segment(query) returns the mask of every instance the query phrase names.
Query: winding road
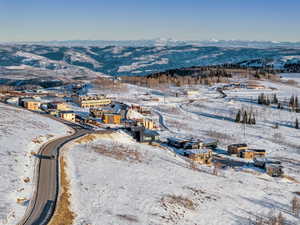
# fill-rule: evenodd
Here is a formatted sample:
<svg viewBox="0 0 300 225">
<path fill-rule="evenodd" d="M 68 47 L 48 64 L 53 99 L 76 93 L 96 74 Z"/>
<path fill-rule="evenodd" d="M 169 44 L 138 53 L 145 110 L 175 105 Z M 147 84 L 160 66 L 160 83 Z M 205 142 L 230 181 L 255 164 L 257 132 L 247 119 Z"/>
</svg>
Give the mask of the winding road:
<svg viewBox="0 0 300 225">
<path fill-rule="evenodd" d="M 43 225 L 47 224 L 50 220 L 54 212 L 56 204 L 59 191 L 59 151 L 62 146 L 68 142 L 80 137 L 84 135 L 93 132 L 89 129 L 66 121 L 56 119 L 70 127 L 75 131 L 72 135 L 59 138 L 49 142 L 41 148 L 37 156 L 39 160 L 38 161 L 36 175 L 36 187 L 24 217 L 17 225 Z"/>
</svg>

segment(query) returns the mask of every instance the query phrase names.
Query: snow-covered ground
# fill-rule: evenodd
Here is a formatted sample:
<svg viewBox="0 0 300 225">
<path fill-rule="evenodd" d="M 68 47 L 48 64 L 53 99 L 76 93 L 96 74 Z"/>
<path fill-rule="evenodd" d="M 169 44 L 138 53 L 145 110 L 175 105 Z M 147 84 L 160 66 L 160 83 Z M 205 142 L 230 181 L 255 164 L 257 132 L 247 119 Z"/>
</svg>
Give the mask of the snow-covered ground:
<svg viewBox="0 0 300 225">
<path fill-rule="evenodd" d="M 213 167 L 200 165 L 195 168 L 188 160 L 177 155 L 169 149 L 145 145 L 134 142 L 128 135 L 120 132 L 112 135 L 104 135 L 89 143 L 74 144 L 67 155 L 71 181 L 72 199 L 72 208 L 77 215 L 75 223 L 80 225 L 93 224 L 145 224 L 149 225 L 168 224 L 189 224 L 224 225 L 249 224 L 248 220 L 256 215 L 268 215 L 271 211 L 280 212 L 292 224 L 299 224 L 300 220 L 293 216 L 290 209 L 290 202 L 296 192 L 300 192 L 300 162 L 299 158 L 300 150 L 300 132 L 292 127 L 297 116 L 300 120 L 300 114 L 279 110 L 275 107 L 268 107 L 256 104 L 255 100 L 260 93 L 271 94 L 276 93 L 279 99 L 286 99 L 293 95 L 300 95 L 300 88 L 282 83 L 273 83 L 269 81 L 260 82 L 270 88 L 263 90 L 238 89 L 225 91 L 228 97 L 222 99 L 215 87 L 196 86 L 192 88 L 199 90 L 199 95 L 189 97 L 182 95 L 175 97 L 174 93 L 183 93 L 187 88 L 175 88 L 156 90 L 129 85 L 125 94 L 121 92 L 117 93 L 106 92 L 118 100 L 128 103 L 136 103 L 146 106 L 151 107 L 154 112 L 153 118 L 158 122 L 163 123 L 164 128 L 159 132 L 162 140 L 168 137 L 191 137 L 206 138 L 210 137 L 219 139 L 220 145 L 214 153 L 216 157 L 230 158 L 235 166 L 218 169 L 217 175 L 213 175 Z M 251 161 L 244 160 L 226 155 L 227 144 L 246 142 L 252 148 L 266 149 L 268 156 L 282 161 L 286 177 L 280 178 L 274 178 L 267 175 L 264 171 L 253 166 Z M 236 113 L 241 108 L 252 110 L 256 117 L 257 124 L 244 126 L 233 122 Z M 148 101 L 151 96 L 159 101 Z M 276 123 L 280 124 L 279 129 L 274 128 Z"/>
<path fill-rule="evenodd" d="M 33 189 L 33 179 L 35 158 L 31 154 L 31 152 L 37 152 L 41 146 L 41 145 L 54 138 L 66 135 L 70 130 L 65 125 L 34 113 L 2 104 L 0 104 L 0 168 L 1 172 L 0 181 L 0 225 L 12 225 L 17 223 L 23 216 L 28 205 Z M 18 199 L 21 201 L 18 203 Z"/>
</svg>

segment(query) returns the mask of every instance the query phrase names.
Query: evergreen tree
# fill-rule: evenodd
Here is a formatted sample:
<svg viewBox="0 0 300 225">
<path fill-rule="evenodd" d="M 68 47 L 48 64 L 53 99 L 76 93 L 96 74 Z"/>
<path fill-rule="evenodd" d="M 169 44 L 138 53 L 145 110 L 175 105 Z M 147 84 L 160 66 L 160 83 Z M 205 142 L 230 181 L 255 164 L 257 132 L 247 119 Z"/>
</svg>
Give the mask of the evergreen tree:
<svg viewBox="0 0 300 225">
<path fill-rule="evenodd" d="M 265 104 L 265 97 L 263 93 L 261 93 L 258 97 L 258 104 Z"/>
<path fill-rule="evenodd" d="M 294 99 L 294 107 L 296 112 L 298 113 L 300 111 L 299 108 L 298 101 L 298 97 L 297 95 Z"/>
<path fill-rule="evenodd" d="M 298 129 L 299 129 L 299 122 L 297 118 L 296 119 L 295 124 L 295 128 Z"/>
<path fill-rule="evenodd" d="M 274 104 L 278 104 L 278 102 L 277 95 L 275 94 L 273 95 L 273 99 L 272 103 Z"/>
<path fill-rule="evenodd" d="M 255 115 L 253 114 L 252 120 L 251 124 L 255 125 L 256 123 Z"/>
<path fill-rule="evenodd" d="M 236 116 L 235 122 L 238 123 L 241 121 L 241 110 L 239 110 Z"/>
<path fill-rule="evenodd" d="M 265 103 L 266 105 L 270 105 L 270 101 L 269 97 L 267 97 Z"/>
<path fill-rule="evenodd" d="M 258 104 L 262 104 L 262 100 L 261 95 L 262 94 L 258 95 Z"/>
<path fill-rule="evenodd" d="M 294 109 L 295 101 L 294 96 L 291 96 L 289 103 L 289 106 L 293 112 Z"/>
<path fill-rule="evenodd" d="M 248 119 L 247 124 L 252 124 L 252 113 L 250 111 Z"/>
<path fill-rule="evenodd" d="M 248 118 L 247 111 L 244 111 L 242 122 L 242 123 L 247 124 L 248 120 Z"/>
</svg>

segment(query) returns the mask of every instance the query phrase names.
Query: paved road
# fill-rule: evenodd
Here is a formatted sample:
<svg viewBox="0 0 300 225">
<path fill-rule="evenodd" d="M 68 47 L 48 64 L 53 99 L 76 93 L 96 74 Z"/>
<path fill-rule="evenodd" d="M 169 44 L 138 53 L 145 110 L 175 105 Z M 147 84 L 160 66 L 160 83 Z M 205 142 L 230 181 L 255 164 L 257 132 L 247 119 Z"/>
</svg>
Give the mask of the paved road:
<svg viewBox="0 0 300 225">
<path fill-rule="evenodd" d="M 59 150 L 63 145 L 72 140 L 91 132 L 91 130 L 82 127 L 65 121 L 61 121 L 67 125 L 71 127 L 75 130 L 74 134 L 54 140 L 43 146 L 37 156 L 39 159 L 37 170 L 36 188 L 31 200 L 28 208 L 24 217 L 20 223 L 17 224 L 21 225 L 43 225 L 48 223 L 52 216 L 54 212 L 57 199 L 58 195 L 59 181 L 59 162 L 58 160 Z"/>
<path fill-rule="evenodd" d="M 169 129 L 166 125 L 165 126 L 164 119 L 161 113 L 155 110 L 154 112 L 159 116 L 159 120 L 160 126 L 166 130 L 170 130 Z"/>
</svg>

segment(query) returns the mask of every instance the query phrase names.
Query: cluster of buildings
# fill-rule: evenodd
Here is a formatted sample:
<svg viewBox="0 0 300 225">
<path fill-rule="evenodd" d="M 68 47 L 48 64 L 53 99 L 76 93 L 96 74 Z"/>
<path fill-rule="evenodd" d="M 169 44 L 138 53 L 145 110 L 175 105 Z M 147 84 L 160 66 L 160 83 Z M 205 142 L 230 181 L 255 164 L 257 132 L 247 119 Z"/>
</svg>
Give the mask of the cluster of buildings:
<svg viewBox="0 0 300 225">
<path fill-rule="evenodd" d="M 249 160 L 260 157 L 265 157 L 266 153 L 266 150 L 262 149 L 250 149 L 247 144 L 243 143 L 238 143 L 240 144 L 235 144 L 229 145 L 227 150 L 229 155 L 235 155 L 241 158 L 247 159 Z"/>
<path fill-rule="evenodd" d="M 283 173 L 283 168 L 280 161 L 275 161 L 268 158 L 266 158 L 266 150 L 262 149 L 250 149 L 247 144 L 243 143 L 239 143 L 241 144 L 235 144 L 229 145 L 227 150 L 229 155 L 235 155 L 242 158 L 249 160 L 253 160 L 255 166 L 265 169 L 268 175 L 275 177 L 280 177 Z"/>
<path fill-rule="evenodd" d="M 176 153 L 177 153 L 186 157 L 187 157 L 192 160 L 201 164 L 205 164 L 210 165 L 212 162 L 213 155 L 211 150 L 216 148 L 218 144 L 218 141 L 214 139 L 210 139 L 200 140 L 192 139 L 176 138 L 172 137 L 167 139 L 167 144 L 172 147 L 175 148 Z"/>
<path fill-rule="evenodd" d="M 69 109 L 69 107 L 67 103 L 63 101 L 51 101 L 51 99 L 47 99 L 47 100 L 40 98 L 19 98 L 19 102 L 18 105 L 32 111 L 39 111 L 47 113 L 51 115 L 56 116 L 68 121 L 75 122 L 75 113 Z"/>
</svg>

